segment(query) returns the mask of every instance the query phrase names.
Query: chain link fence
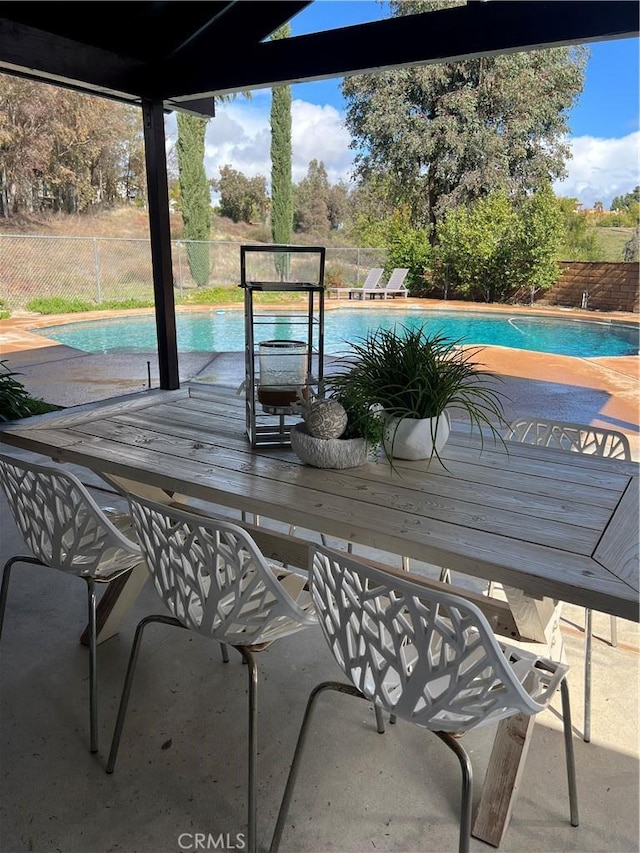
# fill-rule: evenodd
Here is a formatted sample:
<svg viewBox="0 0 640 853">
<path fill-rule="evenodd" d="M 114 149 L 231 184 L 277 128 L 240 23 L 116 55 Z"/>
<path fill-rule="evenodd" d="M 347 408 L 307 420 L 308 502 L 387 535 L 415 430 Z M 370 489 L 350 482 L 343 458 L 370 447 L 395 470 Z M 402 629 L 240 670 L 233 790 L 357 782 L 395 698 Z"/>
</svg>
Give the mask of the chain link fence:
<svg viewBox="0 0 640 853">
<path fill-rule="evenodd" d="M 106 302 L 122 302 L 133 299 L 153 301 L 153 289 L 150 244 L 146 239 L 63 237 L 21 235 L 0 235 L 0 298 L 12 310 L 26 309 L 33 298 L 76 298 L 97 305 Z M 351 287 L 362 283 L 371 267 L 385 265 L 386 250 L 366 248 L 327 248 L 325 285 Z M 236 242 L 212 242 L 208 244 L 211 271 L 205 287 L 233 289 L 240 284 L 240 244 Z M 183 298 L 199 289 L 190 272 L 186 241 L 172 241 L 173 274 L 176 298 Z"/>
</svg>

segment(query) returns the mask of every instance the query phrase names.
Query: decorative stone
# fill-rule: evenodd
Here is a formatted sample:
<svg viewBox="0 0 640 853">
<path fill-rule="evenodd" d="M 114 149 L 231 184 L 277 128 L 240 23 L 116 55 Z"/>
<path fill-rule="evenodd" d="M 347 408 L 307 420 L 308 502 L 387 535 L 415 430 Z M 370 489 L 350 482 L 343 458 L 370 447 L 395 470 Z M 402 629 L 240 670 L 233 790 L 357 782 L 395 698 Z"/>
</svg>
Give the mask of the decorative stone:
<svg viewBox="0 0 640 853">
<path fill-rule="evenodd" d="M 318 468 L 330 468 L 341 469 L 354 467 L 364 464 L 369 457 L 367 441 L 363 438 L 341 439 L 340 438 L 328 439 L 319 438 L 309 435 L 305 423 L 299 423 L 292 427 L 290 436 L 292 449 L 303 462 Z"/>
<path fill-rule="evenodd" d="M 327 399 L 321 399 L 313 402 L 307 409 L 304 416 L 305 424 L 309 435 L 322 439 L 338 439 L 346 429 L 348 417 L 344 408 L 337 400 Z"/>
</svg>

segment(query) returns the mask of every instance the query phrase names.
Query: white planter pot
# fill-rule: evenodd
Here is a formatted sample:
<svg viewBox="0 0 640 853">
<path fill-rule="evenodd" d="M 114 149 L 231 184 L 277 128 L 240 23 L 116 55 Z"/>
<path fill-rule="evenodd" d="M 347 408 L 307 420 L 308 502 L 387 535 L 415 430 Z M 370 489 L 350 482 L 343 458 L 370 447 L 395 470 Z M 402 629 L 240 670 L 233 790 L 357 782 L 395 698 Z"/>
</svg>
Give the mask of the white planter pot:
<svg viewBox="0 0 640 853">
<path fill-rule="evenodd" d="M 445 412 L 438 417 L 425 419 L 388 417 L 385 425 L 384 440 L 384 447 L 387 457 L 408 460 L 416 460 L 429 459 L 435 454 L 440 453 L 450 435 L 450 422 L 448 414 Z"/>
</svg>

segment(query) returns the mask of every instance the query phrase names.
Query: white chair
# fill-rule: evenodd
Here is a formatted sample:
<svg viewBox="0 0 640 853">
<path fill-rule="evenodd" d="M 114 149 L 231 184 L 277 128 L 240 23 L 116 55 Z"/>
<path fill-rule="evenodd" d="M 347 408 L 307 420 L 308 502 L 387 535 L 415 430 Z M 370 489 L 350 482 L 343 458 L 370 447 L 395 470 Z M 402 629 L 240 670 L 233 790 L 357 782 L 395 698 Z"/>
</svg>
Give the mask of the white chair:
<svg viewBox="0 0 640 853">
<path fill-rule="evenodd" d="M 401 296 L 406 298 L 408 295 L 408 289 L 404 283 L 409 271 L 409 268 L 395 268 L 392 272 L 386 285 L 382 290 L 385 299 L 390 297 Z"/>
<path fill-rule="evenodd" d="M 325 690 L 334 690 L 372 701 L 375 708 L 433 731 L 456 754 L 462 769 L 462 797 L 459 842 L 459 853 L 468 852 L 471 826 L 472 790 L 472 768 L 470 758 L 460 743 L 461 733 L 520 713 L 532 715 L 546 708 L 560 685 L 562 695 L 563 719 L 572 825 L 578 826 L 578 814 L 569 697 L 565 675 L 568 667 L 498 642 L 480 609 L 462 597 L 428 588 L 418 577 L 356 561 L 344 553 L 317 546 L 311 550 L 310 578 L 311 592 L 324 636 L 339 666 L 351 683 L 323 682 L 314 689 L 309 698 L 271 844 L 271 853 L 278 850 L 302 757 L 302 753 L 316 700 Z"/>
<path fill-rule="evenodd" d="M 248 666 L 249 689 L 248 764 L 248 821 L 247 848 L 250 853 L 255 853 L 256 843 L 257 701 L 258 673 L 254 653 L 268 647 L 273 641 L 318 624 L 308 589 L 308 575 L 273 566 L 268 563 L 250 535 L 241 527 L 226 521 L 184 511 L 155 502 L 130 496 L 131 517 L 156 588 L 171 615 L 151 615 L 141 620 L 136 628 L 106 771 L 112 773 L 115 766 L 137 660 L 145 627 L 153 621 L 188 629 L 220 643 L 235 646 Z"/>
<path fill-rule="evenodd" d="M 374 299 L 378 294 L 382 299 L 383 292 L 379 285 L 383 274 L 383 268 L 372 268 L 367 275 L 361 288 L 348 288 L 349 299 L 356 298 L 364 299 L 366 295 Z"/>
<path fill-rule="evenodd" d="M 619 431 L 571 422 L 559 421 L 536 417 L 515 419 L 509 426 L 505 435 L 505 439 L 529 444 L 627 461 L 631 461 L 631 452 L 628 438 Z M 590 742 L 591 720 L 592 621 L 593 614 L 591 609 L 585 609 L 585 675 L 584 698 L 584 725 L 583 738 L 585 742 Z M 617 647 L 617 626 L 615 616 L 610 616 L 611 643 L 612 647 Z"/>
<path fill-rule="evenodd" d="M 82 483 L 71 473 L 50 465 L 43 465 L 6 455 L 0 455 L 1 480 L 13 518 L 32 554 L 13 556 L 5 563 L 0 591 L 0 636 L 2 630 L 12 566 L 18 562 L 49 567 L 81 578 L 86 582 L 88 590 L 89 678 L 90 706 L 90 747 L 92 754 L 98 750 L 98 724 L 96 614 L 96 584 L 107 584 L 128 573 L 143 560 L 138 545 L 124 536 L 109 519 L 106 512 L 99 507 Z M 35 596 L 38 588 L 34 585 Z"/>
</svg>

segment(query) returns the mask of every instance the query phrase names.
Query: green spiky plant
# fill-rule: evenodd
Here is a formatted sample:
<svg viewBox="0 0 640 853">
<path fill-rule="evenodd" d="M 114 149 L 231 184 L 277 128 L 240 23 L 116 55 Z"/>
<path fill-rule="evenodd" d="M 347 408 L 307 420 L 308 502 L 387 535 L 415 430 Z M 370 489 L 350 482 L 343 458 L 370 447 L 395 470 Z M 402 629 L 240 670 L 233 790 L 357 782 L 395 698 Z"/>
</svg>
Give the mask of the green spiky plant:
<svg viewBox="0 0 640 853">
<path fill-rule="evenodd" d="M 20 374 L 7 368 L 7 360 L 0 360 L 0 422 L 7 421 L 29 416 L 31 412 L 29 404 L 31 398 L 22 384 L 15 377 Z"/>
<path fill-rule="evenodd" d="M 381 408 L 389 418 L 439 418 L 446 409 L 464 411 L 472 428 L 477 428 L 482 439 L 486 428 L 495 440 L 503 441 L 499 429 L 506 425 L 503 413 L 503 393 L 487 384 L 487 380 L 498 378 L 477 362 L 476 357 L 482 348 L 463 346 L 459 340 L 452 340 L 441 334 L 429 335 L 423 326 L 415 328 L 401 326 L 390 329 L 375 329 L 350 344 L 351 352 L 340 360 L 339 371 L 327 382 L 332 396 L 358 401 L 358 409 L 362 420 Z M 384 449 L 390 462 L 393 454 L 393 439 L 390 450 Z M 354 414 L 354 426 L 357 430 L 358 415 Z"/>
</svg>

